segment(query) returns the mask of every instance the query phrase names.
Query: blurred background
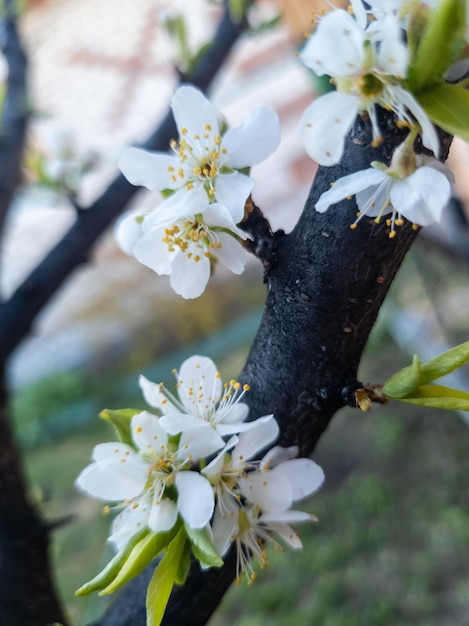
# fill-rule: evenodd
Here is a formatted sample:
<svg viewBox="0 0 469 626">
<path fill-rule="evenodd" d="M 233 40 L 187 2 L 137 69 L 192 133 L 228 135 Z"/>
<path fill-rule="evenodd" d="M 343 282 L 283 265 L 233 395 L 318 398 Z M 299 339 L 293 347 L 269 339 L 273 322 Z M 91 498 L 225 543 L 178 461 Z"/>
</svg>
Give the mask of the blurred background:
<svg viewBox="0 0 469 626">
<path fill-rule="evenodd" d="M 469 451 L 468 415 L 391 405 L 370 412 L 342 411 L 335 419 L 314 456 L 326 471 L 327 486 L 305 506 L 321 519 L 318 525 L 300 530 L 305 547 L 301 553 L 271 554 L 271 562 L 253 587 L 233 586 L 210 626 L 318 625 L 325 626 L 466 626 L 469 622 Z M 11 362 L 9 380 L 15 392 L 12 403 L 17 435 L 22 445 L 33 498 L 49 521 L 71 514 L 73 521 L 56 530 L 53 548 L 58 584 L 74 625 L 88 624 L 103 610 L 106 600 L 74 598 L 74 590 L 98 571 L 111 555 L 103 546 L 111 520 L 101 514 L 101 505 L 74 492 L 73 480 L 88 462 L 93 445 L 114 435 L 97 416 L 104 407 L 144 407 L 137 383 L 140 372 L 153 380 L 171 382 L 171 370 L 192 353 L 213 357 L 225 378 L 238 376 L 261 316 L 265 295 L 260 265 L 253 259 L 242 277 L 228 276 L 218 267 L 206 293 L 196 301 L 185 301 L 172 294 L 166 277 L 159 277 L 117 249 L 111 232 L 101 239 L 89 264 L 77 270 L 43 313 Z M 172 0 L 99 0 L 29 0 L 21 22 L 30 60 L 32 118 L 24 184 L 14 201 L 1 254 L 1 291 L 6 299 L 74 221 L 73 197 L 85 206 L 93 201 L 116 175 L 116 161 L 123 147 L 143 141 L 165 114 L 177 80 L 178 49 L 167 27 L 178 15 L 184 16 L 188 44 L 193 53 L 210 40 L 223 10 L 217 2 Z M 303 152 L 297 129 L 298 117 L 320 88 L 295 56 L 318 5 L 311 2 L 256 2 L 249 18 L 253 32 L 244 34 L 210 93 L 212 101 L 233 126 L 243 121 L 254 106 L 265 105 L 278 111 L 282 128 L 282 145 L 266 163 L 254 168 L 254 198 L 275 228 L 292 229 L 300 213 L 317 166 Z M 469 283 L 468 279 L 469 151 L 466 144 L 455 143 L 449 160 L 457 178 L 457 198 L 442 227 L 427 230 L 407 258 L 383 310 L 363 362 L 361 378 L 364 382 L 381 382 L 418 352 L 422 360 L 468 338 Z M 150 208 L 159 202 L 155 194 L 141 192 L 135 202 Z M 453 385 L 468 389 L 468 371 L 461 371 Z"/>
</svg>

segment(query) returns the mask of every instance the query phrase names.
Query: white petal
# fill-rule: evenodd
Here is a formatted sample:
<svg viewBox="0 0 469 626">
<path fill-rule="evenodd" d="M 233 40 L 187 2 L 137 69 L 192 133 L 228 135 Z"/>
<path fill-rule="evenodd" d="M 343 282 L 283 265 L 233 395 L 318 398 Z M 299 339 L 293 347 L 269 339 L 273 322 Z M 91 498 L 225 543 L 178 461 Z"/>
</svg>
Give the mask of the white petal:
<svg viewBox="0 0 469 626">
<path fill-rule="evenodd" d="M 149 465 L 135 454 L 124 456 L 118 455 L 114 458 L 100 461 L 87 466 L 80 474 L 75 482 L 76 487 L 81 491 L 93 497 L 107 501 L 121 501 L 134 498 L 142 493 L 147 480 L 147 472 Z"/>
<path fill-rule="evenodd" d="M 186 218 L 192 221 L 195 214 L 202 213 L 208 208 L 209 203 L 207 195 L 201 184 L 195 184 L 192 189 L 181 188 L 168 198 L 145 218 L 143 222 L 142 227 L 145 232 L 149 232 L 156 228 L 172 224 L 180 219 Z"/>
<path fill-rule="evenodd" d="M 123 509 L 115 518 L 111 526 L 111 533 L 108 540 L 114 544 L 118 550 L 122 549 L 135 534 L 148 526 L 148 521 L 151 505 L 149 494 L 145 494 L 145 496 L 134 502 Z"/>
<path fill-rule="evenodd" d="M 161 275 L 169 275 L 172 270 L 171 262 L 176 253 L 170 252 L 167 245 L 162 241 L 165 234 L 164 228 L 159 229 L 155 229 L 151 232 L 144 234 L 136 243 L 133 250 L 135 258 L 141 263 Z"/>
<path fill-rule="evenodd" d="M 297 550 L 303 548 L 302 543 L 298 535 L 288 524 L 284 523 L 269 523 L 269 529 L 273 532 L 280 536 L 283 541 L 290 547 Z"/>
<path fill-rule="evenodd" d="M 118 458 L 128 456 L 134 456 L 137 454 L 134 448 L 127 444 L 120 442 L 105 442 L 95 446 L 92 453 L 92 460 L 98 462 L 105 460 Z"/>
<path fill-rule="evenodd" d="M 389 193 L 394 181 L 391 177 L 386 176 L 386 179 L 379 185 L 372 186 L 362 191 L 356 193 L 355 197 L 358 208 L 361 213 L 370 217 L 374 217 L 380 215 L 386 215 L 392 212 L 392 207 L 389 200 Z"/>
<path fill-rule="evenodd" d="M 178 508 L 175 502 L 168 498 L 163 498 L 160 500 L 154 500 L 152 503 L 151 510 L 148 521 L 148 524 L 151 530 L 155 532 L 162 532 L 170 530 L 174 525 L 177 519 L 178 513 Z"/>
<path fill-rule="evenodd" d="M 306 151 L 319 165 L 330 166 L 339 162 L 343 153 L 345 138 L 357 114 L 358 104 L 358 99 L 354 96 L 335 91 L 319 97 L 304 111 L 300 121 L 300 129 L 302 140 Z"/>
<path fill-rule="evenodd" d="M 218 202 L 226 207 L 230 213 L 234 222 L 238 223 L 244 218 L 245 208 L 245 203 L 254 186 L 254 181 L 249 177 L 238 172 L 228 174 L 223 174 L 218 176 L 216 180 L 216 197 Z"/>
<path fill-rule="evenodd" d="M 224 468 L 225 454 L 235 446 L 238 441 L 238 437 L 233 435 L 229 440 L 216 456 L 212 460 L 201 472 L 206 476 L 212 479 L 221 475 Z"/>
<path fill-rule="evenodd" d="M 159 409 L 165 413 L 170 412 L 178 413 L 178 409 L 167 399 L 162 390 L 162 386 L 147 379 L 144 375 L 139 376 L 139 384 L 146 402 L 153 407 Z"/>
<path fill-rule="evenodd" d="M 399 86 L 393 86 L 393 90 L 396 94 L 398 98 L 412 114 L 420 125 L 422 131 L 421 135 L 423 145 L 432 151 L 437 158 L 439 157 L 440 145 L 436 130 L 424 110 L 417 101 L 414 96 Z"/>
<path fill-rule="evenodd" d="M 220 375 L 214 362 L 208 357 L 197 355 L 193 355 L 184 361 L 179 369 L 177 377 L 178 381 L 178 392 L 182 403 L 189 412 L 196 408 L 199 415 L 203 415 L 207 411 L 202 408 L 208 403 L 210 410 L 220 398 L 222 391 L 222 383 Z"/>
<path fill-rule="evenodd" d="M 232 506 L 227 505 L 228 501 L 224 500 L 223 512 L 218 504 L 217 505 L 212 526 L 214 546 L 222 558 L 226 553 L 231 545 L 232 539 L 238 532 L 238 512 L 239 506 L 232 500 Z"/>
<path fill-rule="evenodd" d="M 180 187 L 180 182 L 174 183 L 168 168 L 178 169 L 180 165 L 179 159 L 163 153 L 154 153 L 136 148 L 129 148 L 124 150 L 119 160 L 119 167 L 124 175 L 130 183 L 136 186 L 143 186 L 151 190 L 160 191 L 164 189 L 174 189 Z"/>
<path fill-rule="evenodd" d="M 240 434 L 238 443 L 234 449 L 232 455 L 233 463 L 237 466 L 242 465 L 248 460 L 252 458 L 264 448 L 273 442 L 277 438 L 279 431 L 278 425 L 273 415 L 270 415 L 259 418 L 253 422 L 253 426 L 246 432 Z"/>
<path fill-rule="evenodd" d="M 216 110 L 203 94 L 195 88 L 189 85 L 185 85 L 180 87 L 175 93 L 172 99 L 171 105 L 177 126 L 180 133 L 183 129 L 187 129 L 188 133 L 189 142 L 193 139 L 194 135 L 202 135 L 207 132 L 206 125 L 210 126 L 213 134 L 218 133 L 218 119 Z"/>
<path fill-rule="evenodd" d="M 380 21 L 383 30 L 384 36 L 380 42 L 378 54 L 378 64 L 380 69 L 386 74 L 400 78 L 405 78 L 407 72 L 409 55 L 407 45 L 404 43 L 401 29 L 397 19 L 393 14 L 388 14 Z"/>
<path fill-rule="evenodd" d="M 268 512 L 260 516 L 259 521 L 267 524 L 280 523 L 298 523 L 308 521 L 314 521 L 316 518 L 308 513 L 301 511 L 288 509 L 283 511 L 275 512 Z"/>
<path fill-rule="evenodd" d="M 113 229 L 115 241 L 120 249 L 128 255 L 132 255 L 135 244 L 143 234 L 142 226 L 141 222 L 142 214 L 141 210 L 136 210 L 135 209 L 126 212 L 117 219 Z"/>
<path fill-rule="evenodd" d="M 311 69 L 319 76 L 326 74 L 336 77 L 344 77 L 354 75 L 361 71 L 364 57 L 364 34 L 362 29 L 352 17 L 344 10 L 333 10 L 321 19 L 316 31 L 307 42 L 300 56 L 304 64 Z"/>
<path fill-rule="evenodd" d="M 257 164 L 264 160 L 275 151 L 280 142 L 280 126 L 278 116 L 273 110 L 263 107 L 257 107 L 250 115 L 244 124 L 228 131 L 222 139 L 221 149 L 227 149 L 226 165 L 235 168 L 243 168 Z"/>
<path fill-rule="evenodd" d="M 207 426 L 209 422 L 199 417 L 191 415 L 178 413 L 168 414 L 161 416 L 160 423 L 167 433 L 171 435 L 176 435 L 183 432 L 188 429 L 192 429 Z"/>
<path fill-rule="evenodd" d="M 143 453 L 152 452 L 161 457 L 162 451 L 166 449 L 168 437 L 167 433 L 159 423 L 159 418 L 147 411 L 143 411 L 133 417 L 131 421 L 132 437 L 136 444 Z"/>
<path fill-rule="evenodd" d="M 267 466 L 271 468 L 276 466 L 297 456 L 299 450 L 297 446 L 291 446 L 286 448 L 279 446 L 274 446 L 264 457 L 262 461 L 262 466 Z"/>
<path fill-rule="evenodd" d="M 280 473 L 289 480 L 292 490 L 292 494 L 293 502 L 305 498 L 317 490 L 322 484 L 324 480 L 324 473 L 321 467 L 310 459 L 302 458 L 297 459 L 292 459 L 278 465 L 272 469 L 272 474 Z"/>
<path fill-rule="evenodd" d="M 259 470 L 244 475 L 239 479 L 238 484 L 241 492 L 249 501 L 258 506 L 265 512 L 271 512 L 282 511 L 289 508 L 293 502 L 292 493 L 292 488 L 289 480 L 284 474 L 268 470 Z"/>
<path fill-rule="evenodd" d="M 170 277 L 170 284 L 174 291 L 186 299 L 191 299 L 199 297 L 204 291 L 210 277 L 210 262 L 208 258 L 203 255 L 199 255 L 199 261 L 194 260 L 194 255 L 189 259 L 186 252 L 182 252 L 175 255 L 172 265 L 172 269 Z"/>
<path fill-rule="evenodd" d="M 203 425 L 196 428 L 188 429 L 184 430 L 181 435 L 177 456 L 179 460 L 189 459 L 193 462 L 210 456 L 219 450 L 224 446 L 224 442 L 220 435 L 212 428 L 208 422 L 205 422 L 205 426 Z"/>
<path fill-rule="evenodd" d="M 187 471 L 183 471 L 176 474 L 175 483 L 178 490 L 178 507 L 181 515 L 190 528 L 203 528 L 209 521 L 212 516 L 214 508 L 214 496 L 213 489 L 207 479 L 197 472 Z"/>
<path fill-rule="evenodd" d="M 218 233 L 219 240 L 222 246 L 216 250 L 216 254 L 220 261 L 232 272 L 237 275 L 241 274 L 244 270 L 248 256 L 244 247 L 234 238 L 232 236 L 225 233 Z"/>
<path fill-rule="evenodd" d="M 391 189 L 391 200 L 394 208 L 412 222 L 424 226 L 440 221 L 442 212 L 450 199 L 451 191 L 451 186 L 445 175 L 433 168 L 424 166 L 418 169 L 408 178 L 395 182 Z"/>
<path fill-rule="evenodd" d="M 318 212 L 323 213 L 331 206 L 350 196 L 352 196 L 365 189 L 367 189 L 373 185 L 377 185 L 387 178 L 386 174 L 375 168 L 359 171 L 341 178 L 335 181 L 332 187 L 321 195 L 315 207 Z"/>
<path fill-rule="evenodd" d="M 217 417 L 218 423 L 222 422 L 224 424 L 231 424 L 240 422 L 244 422 L 247 417 L 249 413 L 249 406 L 242 402 L 236 402 L 235 404 L 229 405 L 217 411 Z M 250 428 L 254 423 L 256 422 L 250 422 Z"/>
<path fill-rule="evenodd" d="M 366 28 L 368 20 L 364 6 L 362 0 L 350 0 L 350 4 L 352 8 L 355 19 L 360 28 L 363 30 Z"/>
<path fill-rule="evenodd" d="M 204 213 L 203 218 L 206 225 L 212 228 L 218 227 L 219 228 L 226 228 L 242 239 L 247 239 L 249 235 L 237 227 L 230 212 L 227 207 L 220 203 L 211 203 Z"/>
</svg>

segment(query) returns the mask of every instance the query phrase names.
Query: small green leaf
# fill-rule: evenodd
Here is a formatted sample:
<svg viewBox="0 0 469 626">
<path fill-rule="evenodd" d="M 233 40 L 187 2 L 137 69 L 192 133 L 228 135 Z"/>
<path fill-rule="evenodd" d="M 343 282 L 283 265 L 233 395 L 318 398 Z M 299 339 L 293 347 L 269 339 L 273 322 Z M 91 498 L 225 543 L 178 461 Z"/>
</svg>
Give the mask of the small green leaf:
<svg viewBox="0 0 469 626">
<path fill-rule="evenodd" d="M 163 618 L 166 607 L 180 568 L 180 561 L 184 559 L 187 537 L 184 527 L 182 526 L 174 539 L 169 545 L 166 553 L 158 565 L 154 572 L 148 587 L 146 599 L 147 619 L 147 626 L 159 626 Z"/>
<path fill-rule="evenodd" d="M 209 532 L 206 528 L 200 529 L 192 529 L 186 526 L 186 531 L 192 547 L 192 550 L 197 559 L 203 564 L 212 567 L 220 567 L 223 565 L 223 561 L 216 550 Z"/>
<path fill-rule="evenodd" d="M 105 588 L 115 579 L 124 564 L 128 558 L 135 545 L 147 534 L 148 530 L 146 529 L 139 533 L 122 549 L 114 556 L 100 573 L 91 580 L 80 587 L 75 593 L 79 596 L 87 595 Z"/>
<path fill-rule="evenodd" d="M 423 382 L 421 379 L 421 368 L 422 366 L 416 354 L 414 355 L 412 364 L 397 372 L 386 381 L 383 386 L 383 393 L 387 398 L 397 399 L 405 396 L 410 393 Z"/>
<path fill-rule="evenodd" d="M 132 417 L 141 412 L 141 409 L 132 409 L 118 409 L 117 410 L 105 409 L 100 413 L 100 418 L 107 420 L 113 426 L 120 441 L 129 445 L 134 445 L 131 435 L 131 428 L 130 424 Z"/>
<path fill-rule="evenodd" d="M 441 81 L 446 71 L 458 58 L 464 44 L 466 19 L 466 0 L 440 0 L 436 9 L 430 13 L 425 31 L 420 41 L 414 58 L 409 68 L 407 82 L 410 90 L 415 93 L 422 91 Z"/>
<path fill-rule="evenodd" d="M 444 130 L 453 135 L 458 136 L 469 142 L 469 92 L 462 88 L 455 85 L 444 83 L 431 90 L 418 94 L 417 99 L 428 115 L 433 122 Z"/>
<path fill-rule="evenodd" d="M 170 531 L 158 533 L 150 533 L 134 546 L 127 559 L 121 568 L 118 574 L 110 584 L 101 591 L 99 595 L 106 595 L 112 593 L 124 584 L 142 572 L 153 559 L 156 556 L 168 546 L 175 535 L 181 523 L 177 523 Z"/>
<path fill-rule="evenodd" d="M 422 383 L 424 384 L 430 382 L 448 374 L 463 365 L 469 361 L 469 342 L 465 342 L 427 361 L 421 365 L 422 375 Z"/>
<path fill-rule="evenodd" d="M 191 546 L 188 541 L 186 544 L 180 560 L 178 569 L 175 580 L 175 584 L 183 585 L 186 580 L 190 570 L 191 560 Z"/>
<path fill-rule="evenodd" d="M 408 397 L 398 398 L 399 401 L 411 404 L 444 409 L 469 411 L 469 393 L 452 389 L 447 387 L 435 385 L 424 385 L 414 390 L 412 394 Z"/>
</svg>

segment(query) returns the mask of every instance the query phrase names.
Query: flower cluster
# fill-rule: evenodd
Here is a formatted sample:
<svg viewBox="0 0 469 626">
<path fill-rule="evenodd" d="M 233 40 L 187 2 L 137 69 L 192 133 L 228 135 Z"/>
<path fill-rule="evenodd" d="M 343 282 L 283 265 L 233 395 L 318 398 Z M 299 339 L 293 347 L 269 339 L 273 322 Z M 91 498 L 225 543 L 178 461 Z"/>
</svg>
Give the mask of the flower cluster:
<svg viewBox="0 0 469 626">
<path fill-rule="evenodd" d="M 404 223 L 403 218 L 422 226 L 438 221 L 451 193 L 452 174 L 439 163 L 440 145 L 434 122 L 450 133 L 465 137 L 469 131 L 467 122 L 455 123 L 454 119 L 462 119 L 461 112 L 468 105 L 463 83 L 448 85 L 445 80 L 456 82 L 467 72 L 468 63 L 462 50 L 467 33 L 465 0 L 443 0 L 439 3 L 410 3 L 403 0 L 372 0 L 365 3 L 360 0 L 352 0 L 349 10 L 335 9 L 320 18 L 316 30 L 307 42 L 300 56 L 304 64 L 319 76 L 328 75 L 336 89 L 317 98 L 304 112 L 300 124 L 306 152 L 322 166 L 332 166 L 341 160 L 346 138 L 357 115 L 366 115 L 370 120 L 372 131 L 372 146 L 377 147 L 383 140 L 377 106 L 393 113 L 396 126 L 410 129 L 406 140 L 395 152 L 390 165 L 373 161 L 371 167 L 333 182 L 333 188 L 320 197 L 315 209 L 322 212 L 345 197 L 354 195 L 359 209 L 359 217 L 368 216 L 379 222 L 382 216 L 392 214 L 387 221 L 390 238 L 396 235 L 395 227 Z M 421 157 L 414 153 L 414 143 L 419 136 L 421 144 L 436 158 Z M 451 40 L 452 46 L 441 44 L 446 40 Z"/>
<path fill-rule="evenodd" d="M 196 298 L 203 292 L 209 279 L 212 262 L 218 260 L 235 274 L 242 273 L 246 260 L 246 253 L 241 243 L 249 236 L 236 226 L 245 218 L 245 205 L 255 181 L 243 171 L 262 161 L 277 148 L 280 140 L 278 116 L 268 108 L 257 107 L 242 126 L 231 129 L 219 117 L 216 111 L 199 90 L 189 86 L 181 86 L 172 98 L 172 108 L 179 134 L 179 141 L 171 141 L 172 155 L 149 152 L 135 148 L 125 149 L 120 160 L 121 171 L 132 184 L 163 192 L 167 196 L 161 205 L 147 215 L 131 215 L 119 225 L 118 241 L 124 250 L 133 253 L 138 260 L 160 274 L 169 275 L 172 288 L 185 298 Z M 136 228 L 136 216 L 140 225 Z"/>
<path fill-rule="evenodd" d="M 85 585 L 80 592 L 85 593 L 98 589 L 105 593 L 115 589 L 119 570 L 128 562 L 133 562 L 132 551 L 140 553 L 155 538 L 148 559 L 165 550 L 181 527 L 188 534 L 188 545 L 204 566 L 221 565 L 221 559 L 234 541 L 238 552 L 238 577 L 245 573 L 250 581 L 255 576 L 251 558 L 256 557 L 263 566 L 266 562 L 265 542 L 274 541 L 273 534 L 295 549 L 301 547 L 301 542 L 289 523 L 314 520 L 310 514 L 290 509 L 292 504 L 317 490 L 324 479 L 322 469 L 313 460 L 296 458 L 297 448 L 274 447 L 259 459 L 259 453 L 275 441 L 280 430 L 272 414 L 247 422 L 248 406 L 241 400 L 250 387 L 234 381 L 224 385 L 214 363 L 208 357 L 194 356 L 184 362 L 177 374 L 177 395 L 172 394 L 163 386 L 141 376 L 140 383 L 145 399 L 155 412 L 127 410 L 108 412 L 107 417 L 117 427 L 121 441 L 96 445 L 92 457 L 92 463 L 81 472 L 76 482 L 78 489 L 96 498 L 117 504 L 118 513 L 113 522 L 109 539 L 117 548 L 121 566 L 110 580 L 106 576 Z M 205 550 L 200 550 L 201 535 Z"/>
</svg>

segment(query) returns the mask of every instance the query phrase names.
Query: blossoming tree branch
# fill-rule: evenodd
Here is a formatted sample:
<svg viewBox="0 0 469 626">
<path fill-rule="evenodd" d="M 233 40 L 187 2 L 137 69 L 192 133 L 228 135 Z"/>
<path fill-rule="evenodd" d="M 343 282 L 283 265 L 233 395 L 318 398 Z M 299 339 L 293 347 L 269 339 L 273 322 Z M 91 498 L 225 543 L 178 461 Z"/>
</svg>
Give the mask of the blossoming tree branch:
<svg viewBox="0 0 469 626">
<path fill-rule="evenodd" d="M 469 139 L 467 78 L 469 73 L 469 49 L 465 0 L 443 0 L 433 3 L 410 0 L 354 0 L 348 10 L 334 9 L 315 18 L 314 29 L 299 58 L 317 76 L 329 75 L 333 90 L 315 99 L 298 122 L 306 151 L 320 166 L 299 222 L 290 234 L 274 233 L 251 195 L 255 185 L 249 168 L 270 156 L 282 139 L 277 114 L 265 108 L 255 108 L 242 124 L 233 128 L 187 76 L 170 101 L 176 128 L 166 147 L 127 148 L 118 163 L 124 176 L 134 187 L 144 186 L 162 197 L 152 211 L 126 213 L 116 225 L 116 238 L 122 249 L 163 277 L 179 295 L 189 301 L 202 295 L 218 263 L 241 275 L 250 251 L 263 263 L 268 293 L 263 318 L 240 378 L 224 384 L 214 362 L 198 354 L 175 366 L 176 392 L 141 376 L 139 382 L 148 410 L 121 409 L 105 410 L 102 415 L 115 429 L 115 440 L 95 446 L 91 461 L 75 481 L 78 490 L 105 502 L 105 509 L 112 517 L 109 540 L 117 552 L 103 570 L 78 590 L 78 594 L 121 592 L 101 620 L 102 626 L 206 623 L 233 580 L 252 582 L 257 577 L 257 565 L 266 566 L 268 544 L 301 549 L 295 525 L 316 520 L 296 506 L 321 487 L 324 471 L 309 457 L 336 411 L 347 404 L 367 411 L 373 403 L 394 400 L 443 408 L 469 409 L 469 394 L 431 383 L 469 360 L 468 342 L 422 364 L 416 356 L 412 364 L 380 385 L 364 385 L 356 378 L 361 356 L 381 305 L 403 259 L 422 227 L 438 222 L 450 198 L 453 175 L 444 164 L 453 135 Z M 47 588 L 51 611 L 47 618 L 66 623 L 51 588 Z M 26 330 L 40 306 L 37 301 L 25 318 Z M 11 298 L 29 298 L 24 287 Z M 40 593 L 34 579 L 30 593 L 36 598 Z M 13 310 L 6 302 L 5 321 Z M 50 258 L 53 270 L 59 255 Z"/>
</svg>

